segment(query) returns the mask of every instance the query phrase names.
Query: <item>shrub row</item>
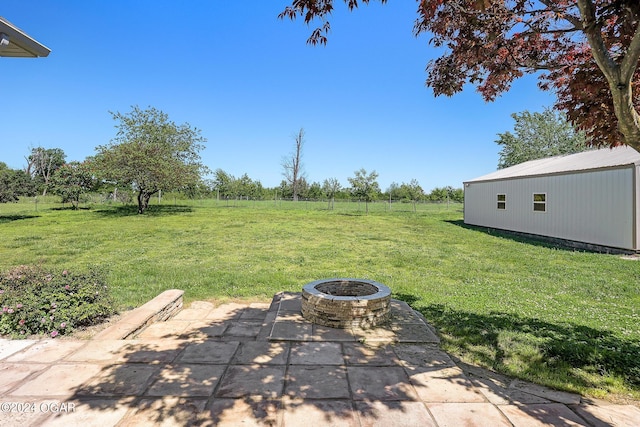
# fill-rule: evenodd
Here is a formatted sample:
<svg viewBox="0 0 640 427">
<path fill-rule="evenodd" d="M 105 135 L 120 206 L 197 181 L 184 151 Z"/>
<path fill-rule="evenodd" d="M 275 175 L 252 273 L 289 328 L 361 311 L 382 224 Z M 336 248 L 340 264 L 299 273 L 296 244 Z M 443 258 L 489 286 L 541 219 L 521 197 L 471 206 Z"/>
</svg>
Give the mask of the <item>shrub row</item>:
<svg viewBox="0 0 640 427">
<path fill-rule="evenodd" d="M 36 334 L 46 334 L 52 337 L 67 334 L 80 327 L 90 326 L 99 323 L 116 312 L 102 273 L 96 269 L 80 274 L 73 274 L 65 270 L 58 274 L 48 272 L 39 267 L 29 266 L 19 266 L 0 275 L 0 335 L 8 335 L 12 337 L 25 337 Z"/>
</svg>

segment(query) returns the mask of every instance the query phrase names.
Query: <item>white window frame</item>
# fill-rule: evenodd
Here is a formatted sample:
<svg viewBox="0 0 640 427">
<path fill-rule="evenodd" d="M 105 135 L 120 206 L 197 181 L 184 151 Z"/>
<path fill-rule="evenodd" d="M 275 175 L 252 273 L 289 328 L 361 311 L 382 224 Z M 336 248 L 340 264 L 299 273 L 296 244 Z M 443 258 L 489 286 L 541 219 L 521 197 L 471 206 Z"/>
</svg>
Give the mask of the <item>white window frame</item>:
<svg viewBox="0 0 640 427">
<path fill-rule="evenodd" d="M 545 192 L 536 192 L 538 193 L 533 193 L 533 211 L 539 213 L 546 213 L 547 211 L 547 193 Z M 543 200 L 536 200 L 536 196 L 543 196 Z M 536 209 L 536 207 L 542 207 L 542 209 Z"/>
<path fill-rule="evenodd" d="M 498 193 L 496 199 L 497 203 L 496 208 L 497 206 L 497 210 L 506 210 L 507 198 L 506 193 Z M 502 195 L 502 199 L 501 201 L 501 197 Z"/>
</svg>

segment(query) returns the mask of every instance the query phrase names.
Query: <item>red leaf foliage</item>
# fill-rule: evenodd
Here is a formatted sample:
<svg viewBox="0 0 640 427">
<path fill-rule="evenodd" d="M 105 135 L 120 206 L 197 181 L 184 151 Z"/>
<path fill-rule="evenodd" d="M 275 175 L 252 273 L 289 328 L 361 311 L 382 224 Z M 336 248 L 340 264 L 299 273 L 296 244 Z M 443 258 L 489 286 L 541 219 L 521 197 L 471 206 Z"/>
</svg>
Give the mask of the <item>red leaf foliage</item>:
<svg viewBox="0 0 640 427">
<path fill-rule="evenodd" d="M 486 101 L 492 101 L 509 89 L 514 81 L 526 74 L 538 74 L 541 89 L 554 91 L 557 96 L 556 108 L 566 112 L 568 119 L 579 128 L 585 130 L 593 145 L 614 146 L 626 143 L 640 150 L 640 119 L 637 109 L 639 99 L 640 75 L 637 71 L 640 54 L 640 0 L 418 0 L 417 19 L 414 25 L 414 35 L 427 34 L 431 45 L 444 51 L 440 57 L 428 63 L 426 84 L 433 89 L 435 95 L 451 96 L 463 90 L 466 84 L 473 84 Z M 307 43 L 326 44 L 329 28 L 327 18 L 333 10 L 333 0 L 295 0 L 280 16 L 294 19 L 301 15 L 307 24 L 318 17 L 325 24 L 313 32 Z M 358 0 L 343 0 L 350 10 L 358 7 Z M 361 4 L 368 4 L 370 0 L 362 0 Z"/>
</svg>

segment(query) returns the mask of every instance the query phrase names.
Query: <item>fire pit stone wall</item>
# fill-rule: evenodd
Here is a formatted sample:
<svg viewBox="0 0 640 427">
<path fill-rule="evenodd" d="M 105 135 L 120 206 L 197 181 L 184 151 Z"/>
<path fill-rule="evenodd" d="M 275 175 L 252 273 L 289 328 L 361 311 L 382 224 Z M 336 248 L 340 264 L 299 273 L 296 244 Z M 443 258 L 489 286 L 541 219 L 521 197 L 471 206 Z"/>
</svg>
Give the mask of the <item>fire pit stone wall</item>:
<svg viewBox="0 0 640 427">
<path fill-rule="evenodd" d="M 388 319 L 391 296 L 391 292 L 388 287 L 372 280 L 339 278 L 319 280 L 308 284 L 303 287 L 302 298 L 302 314 L 305 319 L 317 324 L 334 328 L 350 328 L 354 327 L 369 328 L 379 325 Z"/>
</svg>

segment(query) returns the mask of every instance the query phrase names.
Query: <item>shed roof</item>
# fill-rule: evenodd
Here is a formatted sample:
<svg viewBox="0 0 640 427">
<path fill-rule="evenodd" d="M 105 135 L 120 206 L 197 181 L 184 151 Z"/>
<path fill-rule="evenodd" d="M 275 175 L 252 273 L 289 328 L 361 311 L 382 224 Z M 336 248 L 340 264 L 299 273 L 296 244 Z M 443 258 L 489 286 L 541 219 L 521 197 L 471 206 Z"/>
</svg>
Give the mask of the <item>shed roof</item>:
<svg viewBox="0 0 640 427">
<path fill-rule="evenodd" d="M 48 56 L 51 50 L 31 37 L 4 18 L 0 16 L 0 57 L 44 57 Z"/>
<path fill-rule="evenodd" d="M 622 146 L 611 149 L 607 148 L 587 151 L 569 155 L 564 155 L 528 161 L 523 163 L 499 170 L 491 173 L 465 182 L 471 182 L 490 181 L 506 179 L 575 172 L 597 169 L 615 168 L 632 165 L 640 166 L 640 153 L 628 146 Z"/>
</svg>

